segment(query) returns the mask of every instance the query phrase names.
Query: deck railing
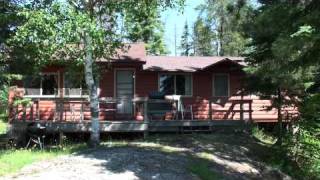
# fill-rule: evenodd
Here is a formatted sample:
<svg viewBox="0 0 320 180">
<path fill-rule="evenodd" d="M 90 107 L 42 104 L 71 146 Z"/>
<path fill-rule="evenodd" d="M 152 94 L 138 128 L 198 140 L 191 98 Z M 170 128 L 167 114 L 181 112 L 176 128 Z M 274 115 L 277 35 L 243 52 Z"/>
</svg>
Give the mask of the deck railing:
<svg viewBox="0 0 320 180">
<path fill-rule="evenodd" d="M 226 119 L 235 119 L 248 121 L 252 121 L 252 100 L 234 99 L 227 100 L 230 106 L 221 109 L 213 107 L 215 101 L 210 99 L 206 101 L 208 103 L 204 105 L 205 110 L 201 110 L 201 108 L 196 108 L 199 103 L 197 102 L 193 102 L 186 104 L 181 104 L 190 107 L 191 111 L 189 115 L 184 116 L 180 113 L 183 113 L 177 101 L 171 100 L 150 99 L 146 97 L 137 97 L 133 98 L 101 98 L 99 105 L 99 115 L 101 120 L 132 120 L 149 121 L 162 119 L 163 120 L 209 120 Z M 45 98 L 33 97 L 31 106 L 25 107 L 13 107 L 14 120 L 41 120 L 64 121 L 79 121 L 90 120 L 90 105 L 87 97 L 50 98 L 50 97 Z M 219 118 L 215 117 L 216 114 L 221 114 Z M 204 113 L 204 117 L 200 117 L 200 113 Z M 235 118 L 235 114 L 238 114 L 237 118 Z M 128 108 L 132 108 L 129 111 Z"/>
</svg>

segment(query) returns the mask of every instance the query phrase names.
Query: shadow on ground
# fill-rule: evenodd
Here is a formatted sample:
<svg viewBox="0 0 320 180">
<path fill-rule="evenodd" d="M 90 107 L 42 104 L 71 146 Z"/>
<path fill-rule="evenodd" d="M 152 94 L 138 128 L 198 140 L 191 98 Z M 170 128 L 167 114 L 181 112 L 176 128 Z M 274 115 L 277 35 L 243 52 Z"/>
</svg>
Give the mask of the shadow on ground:
<svg viewBox="0 0 320 180">
<path fill-rule="evenodd" d="M 269 147 L 265 144 L 256 141 L 248 135 L 242 134 L 197 134 L 191 135 L 165 135 L 153 136 L 144 142 L 116 143 L 108 143 L 97 149 L 76 154 L 86 158 L 102 160 L 99 165 L 107 172 L 115 174 L 130 174 L 131 178 L 138 179 L 213 179 L 291 179 L 279 171 L 266 166 L 260 161 L 271 155 Z"/>
</svg>

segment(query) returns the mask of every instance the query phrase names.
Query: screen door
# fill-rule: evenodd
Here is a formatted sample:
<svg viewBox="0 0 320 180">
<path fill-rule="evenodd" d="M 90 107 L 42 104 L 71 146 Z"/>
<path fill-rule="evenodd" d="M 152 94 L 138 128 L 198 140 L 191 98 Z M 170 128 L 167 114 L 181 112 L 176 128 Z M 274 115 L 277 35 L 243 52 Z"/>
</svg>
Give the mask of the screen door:
<svg viewBox="0 0 320 180">
<path fill-rule="evenodd" d="M 117 104 L 117 113 L 124 114 L 132 114 L 133 112 L 133 105 L 132 101 L 134 94 L 134 71 L 130 70 L 117 70 L 116 73 L 116 96 L 118 101 Z"/>
</svg>

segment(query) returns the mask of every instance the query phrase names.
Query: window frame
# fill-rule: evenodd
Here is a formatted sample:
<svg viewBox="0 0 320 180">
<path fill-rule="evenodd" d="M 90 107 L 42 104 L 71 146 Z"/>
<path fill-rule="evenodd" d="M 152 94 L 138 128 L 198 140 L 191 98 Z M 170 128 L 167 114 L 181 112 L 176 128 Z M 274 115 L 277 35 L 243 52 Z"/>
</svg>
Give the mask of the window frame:
<svg viewBox="0 0 320 180">
<path fill-rule="evenodd" d="M 60 92 L 60 73 L 58 72 L 41 72 L 40 74 L 39 72 L 40 80 L 40 94 L 38 95 L 24 95 L 24 97 L 31 98 L 35 98 L 39 97 L 48 98 L 60 97 L 61 93 Z M 43 86 L 42 77 L 44 75 L 57 75 L 58 80 L 57 85 L 58 86 L 57 89 L 57 94 L 51 95 L 43 95 L 43 89 L 42 84 Z"/>
<path fill-rule="evenodd" d="M 161 75 L 173 75 L 174 77 L 174 95 L 178 95 L 175 93 L 177 92 L 176 85 L 176 76 L 179 75 L 184 75 L 184 76 L 186 75 L 191 77 L 191 94 L 189 95 L 181 95 L 179 96 L 186 97 L 193 97 L 193 73 L 173 73 L 167 72 L 169 73 L 158 73 L 158 90 L 160 93 L 160 79 Z"/>
<path fill-rule="evenodd" d="M 230 97 L 230 74 L 228 73 L 213 73 L 212 78 L 212 97 Z M 216 96 L 215 93 L 215 76 L 217 75 L 223 75 L 227 76 L 228 85 L 227 96 Z"/>
<path fill-rule="evenodd" d="M 63 97 L 77 98 L 78 97 L 89 97 L 89 94 L 85 95 L 83 95 L 82 90 L 83 90 L 80 82 L 80 95 L 66 95 L 66 89 L 68 88 L 65 88 L 65 84 L 66 72 L 64 72 L 63 75 Z M 100 92 L 100 90 L 98 87 L 97 91 Z M 89 93 L 89 90 L 88 91 Z"/>
</svg>

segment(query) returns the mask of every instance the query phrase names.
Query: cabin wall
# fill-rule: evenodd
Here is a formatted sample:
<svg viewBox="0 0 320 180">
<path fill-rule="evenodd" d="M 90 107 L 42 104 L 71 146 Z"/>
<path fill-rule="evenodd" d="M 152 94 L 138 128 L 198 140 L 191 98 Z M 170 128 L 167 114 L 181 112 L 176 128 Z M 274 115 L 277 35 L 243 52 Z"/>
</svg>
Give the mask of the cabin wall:
<svg viewBox="0 0 320 180">
<path fill-rule="evenodd" d="M 271 100 L 263 100 L 256 96 L 244 95 L 242 98 L 240 92 L 245 75 L 238 67 L 232 65 L 222 64 L 211 68 L 206 69 L 205 71 L 197 72 L 192 74 L 193 82 L 193 92 L 192 97 L 183 97 L 183 103 L 188 107 L 192 106 L 194 118 L 202 120 L 209 119 L 209 100 L 213 98 L 212 107 L 212 120 L 218 120 L 229 119 L 236 120 L 240 120 L 240 105 L 237 100 L 241 99 L 248 100 L 252 100 L 251 107 L 252 111 L 251 115 L 253 120 L 257 122 L 275 122 L 277 119 L 277 109 L 268 109 L 271 105 Z M 39 98 L 34 100 L 33 105 L 25 110 L 19 105 L 17 115 L 14 119 L 23 120 L 34 120 L 37 116 L 42 120 L 77 121 L 81 120 L 80 107 L 85 111 L 83 120 L 90 120 L 90 112 L 89 103 L 84 101 L 76 100 L 63 105 L 63 113 L 58 113 L 57 109 L 62 108 L 58 106 L 57 99 L 47 99 Z M 158 76 L 159 72 L 142 71 L 141 64 L 119 64 L 103 68 L 99 85 L 100 93 L 100 97 L 115 97 L 115 70 L 120 69 L 131 69 L 135 71 L 135 96 L 147 96 L 152 91 L 158 91 Z M 212 81 L 213 73 L 225 73 L 229 74 L 230 86 L 230 97 L 212 97 L 212 90 L 213 86 Z M 42 70 L 45 72 L 59 72 L 60 93 L 60 97 L 63 97 L 63 75 L 64 71 L 62 67 L 49 67 Z M 288 118 L 297 115 L 298 110 L 294 107 L 287 107 L 283 109 L 283 117 Z M 113 120 L 117 119 L 113 112 L 109 112 L 101 111 L 99 115 L 101 120 Z M 243 110 L 249 111 L 249 104 L 245 102 Z M 248 111 L 244 115 L 244 119 L 249 119 L 250 115 Z M 22 88 L 22 83 L 17 82 L 18 88 Z M 10 113 L 12 117 L 15 112 L 11 108 Z M 102 103 L 99 108 L 106 108 Z M 73 114 L 70 110 L 71 108 L 75 109 Z M 186 119 L 191 119 L 190 115 L 187 115 Z M 113 110 L 116 107 L 106 107 Z M 16 90 L 11 90 L 20 92 Z"/>
</svg>

